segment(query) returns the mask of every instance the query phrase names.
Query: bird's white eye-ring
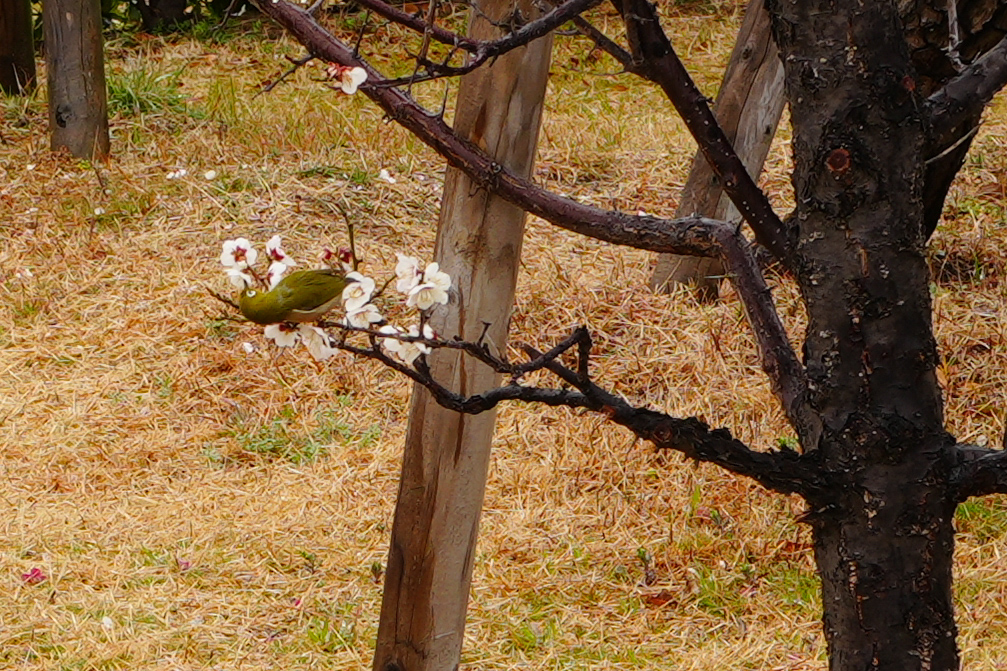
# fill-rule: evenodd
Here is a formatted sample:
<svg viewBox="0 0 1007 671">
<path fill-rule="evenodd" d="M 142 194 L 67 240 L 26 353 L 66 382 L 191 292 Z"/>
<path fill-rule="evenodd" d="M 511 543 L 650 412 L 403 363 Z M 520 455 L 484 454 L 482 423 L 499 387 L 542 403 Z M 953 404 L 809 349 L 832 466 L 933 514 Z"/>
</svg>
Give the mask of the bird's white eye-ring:
<svg viewBox="0 0 1007 671">
<path fill-rule="evenodd" d="M 250 289 L 246 291 L 246 295 L 249 297 L 254 297 L 257 293 L 257 291 L 253 289 Z"/>
</svg>

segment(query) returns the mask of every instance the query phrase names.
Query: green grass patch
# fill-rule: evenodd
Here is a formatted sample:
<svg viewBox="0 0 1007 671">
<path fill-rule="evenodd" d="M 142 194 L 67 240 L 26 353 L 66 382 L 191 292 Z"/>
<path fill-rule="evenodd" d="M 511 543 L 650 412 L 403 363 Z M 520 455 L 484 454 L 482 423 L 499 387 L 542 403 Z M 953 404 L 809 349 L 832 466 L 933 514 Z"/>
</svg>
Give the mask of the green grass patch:
<svg viewBox="0 0 1007 671">
<path fill-rule="evenodd" d="M 238 428 L 229 433 L 246 452 L 274 458 L 285 459 L 298 464 L 313 461 L 325 455 L 334 445 L 366 448 L 374 444 L 381 435 L 380 425 L 374 423 L 362 428 L 356 427 L 344 418 L 345 413 L 334 409 L 328 409 L 318 412 L 315 417 L 314 428 L 309 430 L 300 423 L 296 411 L 289 405 L 280 410 L 279 416 L 262 425 L 250 426 L 245 418 L 237 418 Z M 347 402 L 344 397 L 337 397 L 336 405 Z"/>
<path fill-rule="evenodd" d="M 118 115 L 123 117 L 138 116 L 149 114 L 164 114 L 185 115 L 200 119 L 203 113 L 189 105 L 187 97 L 179 90 L 182 70 L 161 71 L 143 66 L 123 72 L 110 72 L 107 78 L 108 98 L 108 107 L 110 115 Z"/>
<path fill-rule="evenodd" d="M 989 497 L 980 499 L 970 499 L 958 505 L 955 515 L 956 528 L 959 533 L 970 535 L 975 543 L 983 543 L 1002 538 L 1007 530 L 1007 504 L 1002 497 Z"/>
</svg>

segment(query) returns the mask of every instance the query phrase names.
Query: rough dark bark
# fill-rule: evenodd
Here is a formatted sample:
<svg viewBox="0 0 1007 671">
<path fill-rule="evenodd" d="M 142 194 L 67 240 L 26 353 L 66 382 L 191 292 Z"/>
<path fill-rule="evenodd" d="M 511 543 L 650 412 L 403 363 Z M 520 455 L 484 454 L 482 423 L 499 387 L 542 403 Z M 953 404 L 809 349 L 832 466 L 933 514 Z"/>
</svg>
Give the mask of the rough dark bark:
<svg viewBox="0 0 1007 671">
<path fill-rule="evenodd" d="M 104 72 L 100 9 L 98 0 L 45 0 L 43 14 L 46 48 L 49 113 L 51 146 L 54 151 L 66 147 L 76 158 L 103 159 L 108 156 L 109 146 L 105 76 Z"/>
<path fill-rule="evenodd" d="M 952 441 L 944 432 L 924 246 L 924 168 L 927 121 L 911 78 L 914 71 L 906 43 L 891 36 L 900 34 L 901 24 L 892 3 L 815 0 L 806 3 L 770 2 L 775 34 L 783 56 L 794 129 L 795 187 L 800 256 L 797 273 L 809 317 L 804 349 L 813 403 L 825 425 L 818 447 L 822 464 L 835 484 L 832 495 L 814 503 L 813 525 L 816 558 L 823 583 L 823 608 L 831 669 L 927 669 L 951 671 L 958 667 L 951 593 L 954 496 L 948 482 Z"/>
<path fill-rule="evenodd" d="M 29 0 L 0 0 L 0 89 L 5 93 L 16 95 L 29 91 L 34 87 L 36 78 L 31 4 Z"/>
</svg>

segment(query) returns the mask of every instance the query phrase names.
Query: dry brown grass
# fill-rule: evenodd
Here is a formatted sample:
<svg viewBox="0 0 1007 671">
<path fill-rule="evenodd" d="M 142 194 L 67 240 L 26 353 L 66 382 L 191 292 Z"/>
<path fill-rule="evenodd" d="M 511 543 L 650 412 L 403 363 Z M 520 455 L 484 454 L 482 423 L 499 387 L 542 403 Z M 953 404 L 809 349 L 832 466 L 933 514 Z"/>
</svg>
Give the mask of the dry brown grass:
<svg viewBox="0 0 1007 671">
<path fill-rule="evenodd" d="M 219 320 L 219 308 L 202 287 L 225 288 L 216 260 L 221 240 L 240 234 L 261 241 L 281 231 L 291 253 L 304 260 L 345 240 L 337 202 L 352 207 L 369 271 L 389 273 L 395 249 L 430 254 L 443 164 L 361 99 L 335 96 L 302 73 L 270 95 L 253 98 L 254 86 L 281 71 L 278 54 L 298 54 L 297 46 L 270 27 L 216 45 L 191 39 L 119 39 L 108 48 L 112 72 L 177 73 L 186 101 L 113 119 L 113 161 L 100 168 L 105 187 L 86 164 L 48 153 L 43 100 L 5 100 L 0 195 L 0 520 L 0 659 L 4 667 L 28 669 L 360 669 L 368 667 L 381 593 L 371 566 L 385 561 L 409 387 L 389 371 L 344 356 L 318 367 L 303 354 L 243 353 L 242 342 L 263 343 L 254 329 Z M 805 530 L 793 522 L 800 505 L 719 471 L 655 452 L 597 416 L 511 404 L 501 410 L 477 561 L 464 658 L 471 669 L 824 669 L 818 599 Z M 763 448 L 790 434 L 761 374 L 739 304 L 729 289 L 717 305 L 698 305 L 686 294 L 655 296 L 645 291 L 649 255 L 580 239 L 533 220 L 529 225 L 513 332 L 516 340 L 545 345 L 582 322 L 598 333 L 598 372 L 618 392 L 679 415 L 699 414 Z M 1004 107 L 1000 100 L 953 195 L 935 245 L 936 309 L 950 428 L 965 440 L 997 442 L 1003 431 L 1005 350 Z M 590 59 L 583 44 L 562 42 L 551 86 L 537 176 L 558 190 L 619 207 L 671 214 L 694 149 L 660 95 L 623 76 L 594 76 L 613 64 Z M 969 669 L 1007 666 L 1007 579 L 1000 558 L 1007 515 L 1001 499 L 966 505 L 958 562 L 962 646 Z M 674 20 L 679 43 L 706 90 L 713 94 L 737 21 L 691 13 Z M 764 180 L 782 208 L 786 206 L 788 149 L 782 135 Z M 794 286 L 776 278 L 778 306 L 798 337 L 802 316 Z M 644 585 L 640 548 L 650 556 L 656 580 Z M 393 186 L 374 179 L 383 166 L 400 178 Z M 21 579 L 34 567 L 48 577 L 36 586 Z M 165 174 L 183 165 L 190 175 L 170 182 Z"/>
</svg>

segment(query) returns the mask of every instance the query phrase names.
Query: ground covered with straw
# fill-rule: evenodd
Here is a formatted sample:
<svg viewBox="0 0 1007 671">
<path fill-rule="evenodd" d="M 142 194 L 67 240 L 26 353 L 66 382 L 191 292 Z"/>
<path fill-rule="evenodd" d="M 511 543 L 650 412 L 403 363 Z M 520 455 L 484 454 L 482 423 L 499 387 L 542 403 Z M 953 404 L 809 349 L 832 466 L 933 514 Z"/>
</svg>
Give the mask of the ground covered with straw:
<svg viewBox="0 0 1007 671">
<path fill-rule="evenodd" d="M 262 242 L 280 232 L 291 255 L 310 266 L 324 249 L 347 244 L 342 207 L 354 221 L 366 272 L 388 278 L 399 250 L 430 258 L 444 164 L 363 100 L 326 89 L 318 66 L 303 69 L 269 94 L 254 95 L 301 50 L 275 28 L 251 18 L 212 36 L 206 27 L 172 38 L 111 34 L 107 46 L 114 157 L 98 166 L 49 153 L 44 95 L 3 99 L 0 153 L 0 504 L 0 666 L 24 669 L 367 669 L 373 644 L 411 386 L 377 364 L 341 355 L 320 366 L 302 350 L 277 355 L 252 326 L 232 321 L 205 289 L 229 289 L 217 260 L 222 240 L 240 235 Z M 469 669 L 825 669 L 819 595 L 799 503 L 718 470 L 659 453 L 598 416 L 511 404 L 500 410 L 463 658 Z M 653 295 L 646 289 L 651 255 L 581 239 L 532 219 L 527 234 L 512 332 L 514 341 L 546 348 L 581 323 L 596 333 L 598 378 L 617 392 L 678 416 L 699 415 L 763 449 L 792 437 L 762 375 L 740 305 L 728 286 L 718 304 L 700 305 L 687 294 Z M 949 426 L 964 441 L 998 444 L 1004 431 L 1005 324 L 1007 319 L 1004 102 L 989 113 L 932 244 L 933 290 Z M 536 177 L 554 189 L 600 205 L 672 214 L 695 147 L 665 100 L 572 37 L 558 40 Z M 967 669 L 1007 669 L 1007 572 L 1001 559 L 1007 511 L 1001 498 L 965 503 L 958 512 L 957 608 Z M 704 89 L 713 95 L 740 19 L 735 9 L 668 16 L 677 43 Z M 782 212 L 788 207 L 789 140 L 781 131 L 762 180 Z M 804 319 L 794 285 L 772 277 L 779 308 L 798 339 Z M 388 30 L 372 38 L 387 41 L 387 64 L 404 45 Z M 418 93 L 436 106 L 444 91 L 433 85 Z M 327 19 L 335 26 L 360 21 L 353 15 Z"/>
</svg>

